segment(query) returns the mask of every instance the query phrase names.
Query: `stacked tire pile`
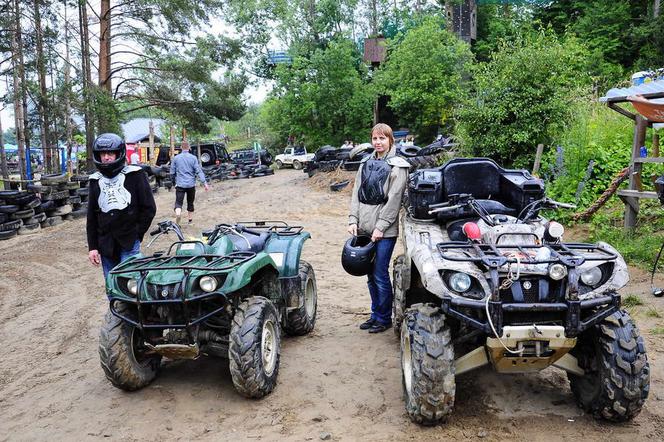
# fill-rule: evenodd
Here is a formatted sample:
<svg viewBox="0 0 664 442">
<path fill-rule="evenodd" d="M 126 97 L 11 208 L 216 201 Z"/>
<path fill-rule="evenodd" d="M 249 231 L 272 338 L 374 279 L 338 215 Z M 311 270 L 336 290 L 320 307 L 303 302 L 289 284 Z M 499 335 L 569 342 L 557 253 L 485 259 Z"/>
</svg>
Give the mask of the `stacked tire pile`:
<svg viewBox="0 0 664 442">
<path fill-rule="evenodd" d="M 364 143 L 355 147 L 351 150 L 345 149 L 336 149 L 331 146 L 324 146 L 316 152 L 313 162 L 309 163 L 303 171 L 311 177 L 317 172 L 330 172 L 339 168 L 348 171 L 357 171 L 364 158 L 373 153 L 373 147 L 368 143 Z M 411 171 L 418 169 L 435 167 L 447 158 L 452 158 L 452 153 L 451 148 L 457 145 L 450 143 L 443 143 L 439 141 L 423 148 L 416 146 L 397 146 L 397 155 L 405 158 L 411 165 Z"/>
<path fill-rule="evenodd" d="M 88 183 L 88 177 L 84 175 L 72 176 L 70 180 L 63 174 L 42 175 L 40 184 L 29 184 L 26 191 L 12 190 L 0 191 L 0 240 L 8 239 L 16 235 L 25 235 L 34 234 L 61 223 L 65 220 L 81 219 L 87 215 Z"/>
</svg>

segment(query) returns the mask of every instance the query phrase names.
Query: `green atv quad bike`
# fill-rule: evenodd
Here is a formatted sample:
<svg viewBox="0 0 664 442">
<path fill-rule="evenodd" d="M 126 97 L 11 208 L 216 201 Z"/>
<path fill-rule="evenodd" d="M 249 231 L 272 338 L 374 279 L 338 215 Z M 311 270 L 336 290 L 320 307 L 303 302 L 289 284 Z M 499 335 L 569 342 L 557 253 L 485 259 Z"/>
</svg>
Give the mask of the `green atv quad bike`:
<svg viewBox="0 0 664 442">
<path fill-rule="evenodd" d="M 106 289 L 110 305 L 101 328 L 99 347 L 101 364 L 106 376 L 116 388 L 132 391 L 146 386 L 157 376 L 163 356 L 170 359 L 194 359 L 206 355 L 228 358 L 233 383 L 239 393 L 246 397 L 259 398 L 269 394 L 275 387 L 279 370 L 281 330 L 290 335 L 305 335 L 314 328 L 317 309 L 317 291 L 314 270 L 310 264 L 300 259 L 303 243 L 311 236 L 300 226 L 291 226 L 281 221 L 220 224 L 203 235 L 207 242 L 185 240 L 178 225 L 170 221 L 162 221 L 150 235 L 154 237 L 148 247 L 160 236 L 173 230 L 179 239 L 171 245 L 167 252 L 158 252 L 148 257 L 138 254 L 116 266 L 107 276 Z"/>
</svg>

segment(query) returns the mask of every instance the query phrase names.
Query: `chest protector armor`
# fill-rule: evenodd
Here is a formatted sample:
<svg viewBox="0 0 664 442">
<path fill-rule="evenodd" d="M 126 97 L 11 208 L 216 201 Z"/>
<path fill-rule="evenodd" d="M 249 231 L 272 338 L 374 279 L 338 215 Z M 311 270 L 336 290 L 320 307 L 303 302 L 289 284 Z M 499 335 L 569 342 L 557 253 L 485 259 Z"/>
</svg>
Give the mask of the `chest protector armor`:
<svg viewBox="0 0 664 442">
<path fill-rule="evenodd" d="M 126 174 L 132 172 L 141 171 L 140 167 L 134 166 L 125 166 L 120 173 L 111 178 L 104 176 L 98 172 L 90 176 L 90 179 L 97 179 L 100 191 L 98 199 L 98 204 L 100 211 L 107 214 L 114 210 L 123 211 L 130 205 L 132 197 L 130 192 L 125 187 Z"/>
<path fill-rule="evenodd" d="M 389 179 L 391 168 L 386 160 L 370 159 L 362 164 L 361 182 L 358 194 L 359 201 L 364 204 L 373 205 L 379 205 L 385 203 L 388 199 L 384 189 L 386 181 Z"/>
</svg>

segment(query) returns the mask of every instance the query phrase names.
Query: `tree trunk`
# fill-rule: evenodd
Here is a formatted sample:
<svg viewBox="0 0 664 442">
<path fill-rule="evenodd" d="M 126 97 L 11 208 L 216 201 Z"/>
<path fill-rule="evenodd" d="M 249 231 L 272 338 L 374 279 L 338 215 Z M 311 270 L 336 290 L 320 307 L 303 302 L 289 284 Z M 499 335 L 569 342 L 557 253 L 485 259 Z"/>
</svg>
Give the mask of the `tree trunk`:
<svg viewBox="0 0 664 442">
<path fill-rule="evenodd" d="M 65 26 L 65 61 L 64 84 L 65 91 L 64 95 L 65 107 L 65 121 L 66 135 L 67 157 L 68 160 L 67 165 L 67 170 L 70 175 L 73 173 L 71 157 L 72 153 L 72 135 L 71 112 L 71 102 L 70 104 L 71 92 L 70 65 L 69 40 L 68 26 Z M 64 9 L 65 23 L 68 23 L 67 16 L 67 3 L 64 1 Z"/>
<path fill-rule="evenodd" d="M 4 138 L 2 124 L 0 117 L 0 170 L 3 178 L 8 179 L 8 172 L 6 155 L 4 145 Z M 0 113 L 2 110 L 0 107 Z"/>
<path fill-rule="evenodd" d="M 15 115 L 20 175 L 22 180 L 27 180 L 26 165 L 26 150 L 24 110 L 25 110 L 25 95 L 23 63 L 22 61 L 23 57 L 22 52 L 19 0 L 14 0 L 14 5 L 15 21 L 12 36 L 12 58 L 13 62 L 14 98 Z"/>
<path fill-rule="evenodd" d="M 53 153 L 49 144 L 50 139 L 49 128 L 49 119 L 48 98 L 46 84 L 46 72 L 44 60 L 43 43 L 43 35 L 40 10 L 40 0 L 33 0 L 35 25 L 37 68 L 39 80 L 40 92 L 38 110 L 41 124 L 40 131 L 42 150 L 45 165 L 48 171 L 55 171 L 52 163 Z"/>
<path fill-rule="evenodd" d="M 92 112 L 92 93 L 91 86 L 92 82 L 91 75 L 90 57 L 89 38 L 86 0 L 79 0 L 78 6 L 79 8 L 79 20 L 81 43 L 81 49 L 83 77 L 84 116 L 86 137 L 86 152 L 87 156 L 86 169 L 91 171 L 94 167 L 92 147 L 94 140 Z"/>
<path fill-rule="evenodd" d="M 110 65 L 111 61 L 111 23 L 110 0 L 101 0 L 100 5 L 100 37 L 99 60 L 99 87 L 110 95 L 111 91 Z"/>
<path fill-rule="evenodd" d="M 654 0 L 653 9 L 653 17 L 657 18 L 660 14 L 660 0 Z"/>
</svg>

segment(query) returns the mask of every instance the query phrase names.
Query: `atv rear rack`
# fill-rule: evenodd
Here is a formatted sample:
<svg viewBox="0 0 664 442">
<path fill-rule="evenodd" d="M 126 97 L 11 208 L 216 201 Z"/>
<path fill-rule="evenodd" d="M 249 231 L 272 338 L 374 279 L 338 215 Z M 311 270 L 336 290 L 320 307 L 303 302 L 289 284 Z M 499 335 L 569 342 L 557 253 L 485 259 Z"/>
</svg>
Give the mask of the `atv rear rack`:
<svg viewBox="0 0 664 442">
<path fill-rule="evenodd" d="M 304 226 L 291 226 L 284 221 L 269 221 L 240 221 L 235 224 L 238 225 L 242 225 L 251 229 L 264 230 L 275 233 L 279 235 L 290 236 L 295 236 L 302 232 Z"/>
<path fill-rule="evenodd" d="M 110 272 L 113 275 L 117 275 L 136 272 L 145 272 L 157 270 L 181 270 L 185 271 L 196 270 L 227 270 L 245 262 L 255 257 L 256 253 L 247 251 L 239 251 L 224 255 L 204 254 L 192 256 L 188 255 L 165 255 L 140 258 L 122 263 Z M 203 259 L 207 261 L 204 265 L 192 264 Z M 171 246 L 184 243 L 192 243 L 184 241 L 185 242 L 176 242 Z M 202 244 L 199 240 L 196 243 Z"/>
<path fill-rule="evenodd" d="M 577 267 L 587 261 L 612 261 L 617 259 L 617 255 L 595 244 L 583 243 L 566 243 L 535 245 L 525 245 L 503 244 L 498 245 L 456 241 L 457 242 L 445 242 L 437 244 L 437 248 L 442 258 L 451 261 L 481 263 L 488 269 L 496 269 L 508 264 L 520 263 L 530 265 L 560 263 L 568 267 Z M 529 253 L 533 251 L 536 253 L 543 248 L 548 248 L 550 252 L 550 258 L 544 259 L 538 259 Z M 462 255 L 448 253 L 452 251 L 461 252 Z M 586 252 L 582 255 L 578 252 Z"/>
</svg>

